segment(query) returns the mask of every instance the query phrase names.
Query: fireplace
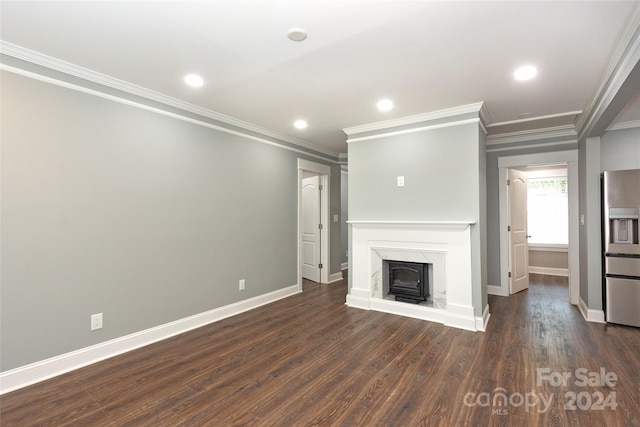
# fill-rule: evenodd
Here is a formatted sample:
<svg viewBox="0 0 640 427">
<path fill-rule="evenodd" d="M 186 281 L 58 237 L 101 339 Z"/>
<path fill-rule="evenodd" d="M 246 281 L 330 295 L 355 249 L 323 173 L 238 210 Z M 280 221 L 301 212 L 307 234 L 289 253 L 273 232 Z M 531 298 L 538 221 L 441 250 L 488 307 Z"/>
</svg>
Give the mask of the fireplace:
<svg viewBox="0 0 640 427">
<path fill-rule="evenodd" d="M 401 261 L 385 260 L 385 270 L 388 270 L 388 294 L 394 296 L 396 301 L 407 302 L 418 304 L 428 299 L 429 295 L 429 283 L 428 264 L 424 263 L 409 262 Z"/>
<path fill-rule="evenodd" d="M 484 331 L 489 318 L 488 305 L 484 307 L 481 315 L 476 315 L 473 303 L 473 283 L 474 271 L 472 263 L 471 232 L 475 223 L 471 221 L 359 221 L 349 220 L 352 233 L 350 268 L 351 285 L 346 300 L 350 307 L 372 310 L 437 322 L 450 326 L 476 331 Z M 428 300 L 418 304 L 411 304 L 394 300 L 394 296 L 389 296 L 388 269 L 383 261 L 399 261 L 428 264 Z"/>
</svg>

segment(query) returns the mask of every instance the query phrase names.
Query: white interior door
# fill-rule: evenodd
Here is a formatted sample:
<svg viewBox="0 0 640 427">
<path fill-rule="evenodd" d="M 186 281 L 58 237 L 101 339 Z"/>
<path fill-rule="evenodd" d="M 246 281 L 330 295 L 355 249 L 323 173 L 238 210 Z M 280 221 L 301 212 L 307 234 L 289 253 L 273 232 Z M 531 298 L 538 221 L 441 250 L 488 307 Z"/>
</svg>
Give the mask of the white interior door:
<svg viewBox="0 0 640 427">
<path fill-rule="evenodd" d="M 302 180 L 302 277 L 319 283 L 321 280 L 321 229 L 321 189 L 319 176 L 312 176 Z"/>
<path fill-rule="evenodd" d="M 528 261 L 527 220 L 527 173 L 513 169 L 508 170 L 509 230 L 509 271 L 510 277 L 509 286 L 511 295 L 529 288 Z"/>
</svg>

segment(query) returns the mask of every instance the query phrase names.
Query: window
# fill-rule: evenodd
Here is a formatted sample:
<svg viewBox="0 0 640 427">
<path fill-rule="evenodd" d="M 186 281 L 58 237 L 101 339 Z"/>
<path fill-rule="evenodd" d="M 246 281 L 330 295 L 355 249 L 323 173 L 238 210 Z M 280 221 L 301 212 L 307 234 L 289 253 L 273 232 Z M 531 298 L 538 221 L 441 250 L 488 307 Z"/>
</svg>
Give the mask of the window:
<svg viewBox="0 0 640 427">
<path fill-rule="evenodd" d="M 568 189 L 566 176 L 549 176 L 545 177 L 528 177 L 527 206 L 527 215 L 529 243 L 536 244 L 555 244 L 568 245 Z"/>
</svg>

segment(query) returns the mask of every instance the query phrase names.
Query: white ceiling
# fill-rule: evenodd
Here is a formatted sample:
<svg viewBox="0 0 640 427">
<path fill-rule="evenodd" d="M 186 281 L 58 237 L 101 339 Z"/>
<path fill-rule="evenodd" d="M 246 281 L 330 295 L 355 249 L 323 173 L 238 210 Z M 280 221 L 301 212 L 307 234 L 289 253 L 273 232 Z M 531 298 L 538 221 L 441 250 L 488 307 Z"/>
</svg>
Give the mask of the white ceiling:
<svg viewBox="0 0 640 427">
<path fill-rule="evenodd" d="M 233 1 L 119 2 L 31 2 L 0 2 L 0 35 L 2 40 L 273 131 L 287 137 L 301 139 L 335 153 L 346 152 L 344 128 L 484 101 L 492 124 L 566 113 L 569 121 L 576 121 L 576 111 L 586 110 L 629 17 L 638 6 L 638 1 L 587 1 L 555 2 L 533 1 L 468 2 L 328 0 L 314 1 Z M 534 81 L 516 83 L 511 76 L 516 67 L 527 63 L 536 64 L 540 73 Z M 204 76 L 205 86 L 199 89 L 185 87 L 181 78 L 192 71 Z M 285 33 L 294 26 L 307 30 L 308 39 L 298 43 L 290 41 Z M 375 104 L 382 96 L 392 99 L 397 107 L 387 114 L 376 111 Z M 626 120 L 640 120 L 640 108 L 631 107 L 619 116 Z M 293 120 L 304 117 L 310 125 L 304 132 L 293 128 Z"/>
</svg>

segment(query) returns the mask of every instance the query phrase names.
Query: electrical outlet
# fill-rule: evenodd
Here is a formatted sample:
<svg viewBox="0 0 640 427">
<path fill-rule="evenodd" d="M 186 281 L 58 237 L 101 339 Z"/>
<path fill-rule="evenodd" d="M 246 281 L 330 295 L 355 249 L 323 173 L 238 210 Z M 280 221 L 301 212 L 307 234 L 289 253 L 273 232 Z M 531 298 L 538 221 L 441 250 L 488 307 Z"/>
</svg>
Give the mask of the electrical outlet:
<svg viewBox="0 0 640 427">
<path fill-rule="evenodd" d="M 245 288 L 245 279 L 240 279 L 239 282 L 239 290 L 244 290 Z"/>
<path fill-rule="evenodd" d="M 99 314 L 95 314 L 91 315 L 91 331 L 97 330 L 102 328 L 103 326 L 103 313 L 97 313 Z"/>
</svg>

